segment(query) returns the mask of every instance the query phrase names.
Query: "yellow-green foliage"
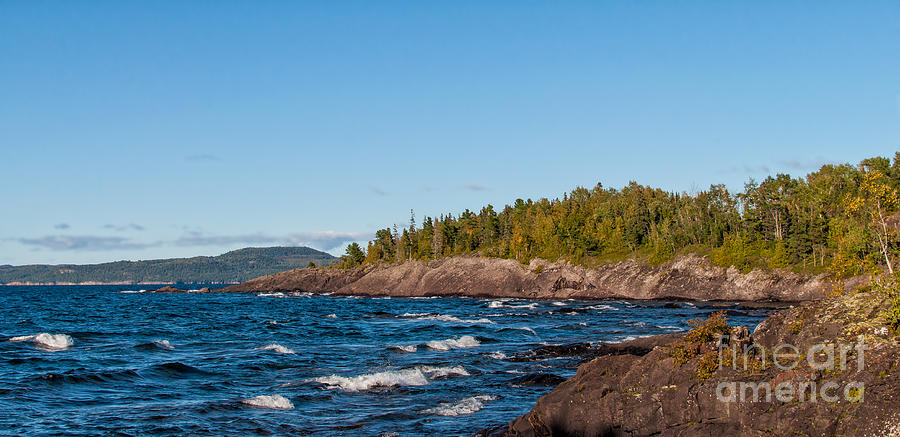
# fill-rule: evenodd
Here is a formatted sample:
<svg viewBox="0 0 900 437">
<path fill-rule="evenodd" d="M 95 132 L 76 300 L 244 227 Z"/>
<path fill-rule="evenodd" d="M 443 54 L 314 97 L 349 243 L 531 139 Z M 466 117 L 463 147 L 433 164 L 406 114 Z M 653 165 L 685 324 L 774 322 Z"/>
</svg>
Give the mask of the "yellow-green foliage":
<svg viewBox="0 0 900 437">
<path fill-rule="evenodd" d="M 719 311 L 712 314 L 706 319 L 698 319 L 688 320 L 687 324 L 693 328 L 685 334 L 685 340 L 694 343 L 707 343 L 718 339 L 721 335 L 730 333 L 730 328 L 728 325 L 725 311 Z"/>
<path fill-rule="evenodd" d="M 674 360 L 676 364 L 680 366 L 701 355 L 701 351 L 706 344 L 716 340 L 723 334 L 729 333 L 730 329 L 727 323 L 726 315 L 724 311 L 720 311 L 712 314 L 706 319 L 693 319 L 686 322 L 693 328 L 685 334 L 684 339 L 676 343 L 670 348 L 668 353 Z M 698 376 L 708 373 L 708 369 L 704 370 L 698 369 Z M 718 366 L 717 356 L 713 353 L 713 358 L 715 361 L 713 368 Z M 709 363 L 702 362 L 704 358 L 708 360 L 705 355 L 701 362 L 701 366 L 709 366 Z"/>
<path fill-rule="evenodd" d="M 713 351 L 708 351 L 703 354 L 698 362 L 697 376 L 700 381 L 704 381 L 713 377 L 719 365 L 718 354 Z"/>
</svg>

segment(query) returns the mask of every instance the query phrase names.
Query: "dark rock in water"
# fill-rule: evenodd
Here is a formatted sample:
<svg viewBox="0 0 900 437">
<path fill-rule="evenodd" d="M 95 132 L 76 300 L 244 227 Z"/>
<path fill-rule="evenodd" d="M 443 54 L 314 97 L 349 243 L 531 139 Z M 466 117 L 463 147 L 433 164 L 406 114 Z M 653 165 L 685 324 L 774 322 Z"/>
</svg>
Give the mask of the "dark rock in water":
<svg viewBox="0 0 900 437">
<path fill-rule="evenodd" d="M 566 380 L 565 378 L 552 374 L 546 373 L 530 373 L 513 379 L 511 383 L 524 386 L 555 386 Z"/>
<path fill-rule="evenodd" d="M 201 293 L 206 293 L 211 292 L 211 289 L 208 287 L 204 287 L 200 289 L 197 291 Z"/>
<path fill-rule="evenodd" d="M 552 345 L 542 346 L 531 351 L 519 354 L 509 358 L 508 361 L 517 362 L 521 362 L 534 361 L 553 358 L 568 357 L 575 357 L 587 354 L 593 347 L 588 343 L 574 343 L 576 344 L 558 345 Z"/>
<path fill-rule="evenodd" d="M 170 286 L 165 286 L 158 289 L 150 291 L 152 292 L 157 293 L 187 293 L 187 291 Z"/>
<path fill-rule="evenodd" d="M 681 307 L 679 304 L 670 302 L 663 305 L 662 308 L 668 308 L 672 309 L 681 308 Z"/>
</svg>

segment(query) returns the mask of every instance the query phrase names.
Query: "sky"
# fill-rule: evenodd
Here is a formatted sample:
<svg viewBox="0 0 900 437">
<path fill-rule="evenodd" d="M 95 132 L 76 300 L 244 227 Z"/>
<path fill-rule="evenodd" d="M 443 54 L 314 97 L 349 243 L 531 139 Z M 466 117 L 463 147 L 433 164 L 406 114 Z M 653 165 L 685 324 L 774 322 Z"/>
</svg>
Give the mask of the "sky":
<svg viewBox="0 0 900 437">
<path fill-rule="evenodd" d="M 746 181 L 782 172 L 801 177 L 826 163 L 854 163 L 871 156 L 892 156 L 900 147 L 900 3 L 808 1 L 704 2 L 357 1 L 317 2 L 246 1 L 59 2 L 0 0 L 0 264 L 81 263 L 211 255 L 246 246 L 305 245 L 339 254 L 349 241 L 367 241 L 377 229 L 407 223 L 412 208 L 417 218 L 511 203 L 517 198 L 557 197 L 578 186 L 622 187 L 631 180 L 672 191 L 696 192 L 718 182 L 740 191 Z"/>
</svg>

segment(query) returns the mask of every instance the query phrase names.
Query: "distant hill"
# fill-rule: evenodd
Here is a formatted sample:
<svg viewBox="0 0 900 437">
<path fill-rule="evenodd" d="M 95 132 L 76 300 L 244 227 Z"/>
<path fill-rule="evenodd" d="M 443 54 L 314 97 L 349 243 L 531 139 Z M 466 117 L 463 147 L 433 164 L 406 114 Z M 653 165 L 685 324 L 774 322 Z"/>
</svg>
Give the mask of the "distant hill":
<svg viewBox="0 0 900 437">
<path fill-rule="evenodd" d="M 266 248 L 244 248 L 213 257 L 201 256 L 195 257 L 137 261 L 122 261 L 85 265 L 46 265 L 0 266 L 0 284 L 21 283 L 217 283 L 242 282 L 257 277 L 299 267 L 306 267 L 311 261 L 317 265 L 328 265 L 338 260 L 330 254 L 307 247 L 270 247 Z"/>
</svg>

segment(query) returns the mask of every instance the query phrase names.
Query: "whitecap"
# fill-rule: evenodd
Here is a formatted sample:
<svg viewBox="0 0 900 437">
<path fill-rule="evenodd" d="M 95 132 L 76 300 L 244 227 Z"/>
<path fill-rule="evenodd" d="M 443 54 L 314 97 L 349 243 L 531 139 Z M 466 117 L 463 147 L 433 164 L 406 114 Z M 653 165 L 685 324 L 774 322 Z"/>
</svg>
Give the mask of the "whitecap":
<svg viewBox="0 0 900 437">
<path fill-rule="evenodd" d="M 289 348 L 288 348 L 276 343 L 271 343 L 266 345 L 259 348 L 253 350 L 262 350 L 264 351 L 269 350 L 277 353 L 286 354 L 294 354 L 295 352 Z"/>
<path fill-rule="evenodd" d="M 175 350 L 174 346 L 172 346 L 168 340 L 156 340 L 152 342 L 154 343 L 153 344 L 160 348 L 168 350 Z"/>
<path fill-rule="evenodd" d="M 337 387 L 347 391 L 353 392 L 367 390 L 376 387 L 413 386 L 418 386 L 427 385 L 428 381 L 422 370 L 418 368 L 412 368 L 395 371 L 387 371 L 361 375 L 353 377 L 345 377 L 334 375 L 312 379 L 313 381 L 324 384 L 330 387 Z"/>
<path fill-rule="evenodd" d="M 398 350 L 409 353 L 413 353 L 417 351 L 417 345 L 399 345 L 395 346 L 391 346 L 390 348 Z"/>
<path fill-rule="evenodd" d="M 473 324 L 495 324 L 492 320 L 486 318 L 472 319 L 462 319 L 458 317 L 450 315 L 440 314 L 434 315 L 428 315 L 424 316 L 416 317 L 416 320 L 432 320 L 439 321 L 456 323 Z"/>
<path fill-rule="evenodd" d="M 592 305 L 585 308 L 597 310 L 603 310 L 618 311 L 621 309 L 611 306 L 612 305 L 601 304 L 597 305 Z"/>
<path fill-rule="evenodd" d="M 566 303 L 558 301 L 555 301 L 551 303 L 556 306 L 565 306 L 566 304 Z"/>
<path fill-rule="evenodd" d="M 140 290 L 123 290 L 118 293 L 127 294 L 135 294 L 148 292 L 148 290 L 142 289 Z"/>
<path fill-rule="evenodd" d="M 673 330 L 679 331 L 684 330 L 684 328 L 676 326 L 667 325 L 663 325 L 659 326 L 655 326 L 660 329 Z"/>
<path fill-rule="evenodd" d="M 246 405 L 263 408 L 286 410 L 293 409 L 294 406 L 290 400 L 280 395 L 264 395 L 242 400 L 241 402 Z"/>
<path fill-rule="evenodd" d="M 337 315 L 335 314 L 329 314 L 324 317 L 328 318 L 335 319 L 337 318 Z"/>
<path fill-rule="evenodd" d="M 256 295 L 259 297 L 285 297 L 285 294 L 281 292 L 274 292 L 272 293 L 260 293 Z"/>
<path fill-rule="evenodd" d="M 74 340 L 71 336 L 64 334 L 58 334 L 40 333 L 35 335 L 19 336 L 10 338 L 9 341 L 14 342 L 21 342 L 30 341 L 34 343 L 38 348 L 50 351 L 58 351 L 67 349 L 74 345 Z"/>
<path fill-rule="evenodd" d="M 481 345 L 480 341 L 472 336 L 466 335 L 456 339 L 451 339 L 431 341 L 424 344 L 428 347 L 435 350 L 446 351 L 453 349 L 458 349 L 476 347 Z"/>
<path fill-rule="evenodd" d="M 357 392 L 379 387 L 416 386 L 428 385 L 429 379 L 441 378 L 451 376 L 469 376 L 468 372 L 460 366 L 448 367 L 440 367 L 421 366 L 412 368 L 390 371 L 385 371 L 351 377 L 346 377 L 335 375 L 311 379 L 311 381 L 324 384 L 329 388 L 339 388 L 349 392 Z"/>
<path fill-rule="evenodd" d="M 487 356 L 493 359 L 500 360 L 506 359 L 507 355 L 504 353 L 500 351 L 496 351 L 491 353 L 487 354 Z"/>
<path fill-rule="evenodd" d="M 471 374 L 461 366 L 443 367 L 420 366 L 419 368 L 431 378 L 441 378 L 449 376 L 468 376 Z"/>
<path fill-rule="evenodd" d="M 428 414 L 444 416 L 456 416 L 470 414 L 474 413 L 480 410 L 484 407 L 484 402 L 496 400 L 497 396 L 483 395 L 479 395 L 463 399 L 456 403 L 442 403 L 437 407 L 429 409 L 423 411 L 424 414 Z"/>
</svg>

